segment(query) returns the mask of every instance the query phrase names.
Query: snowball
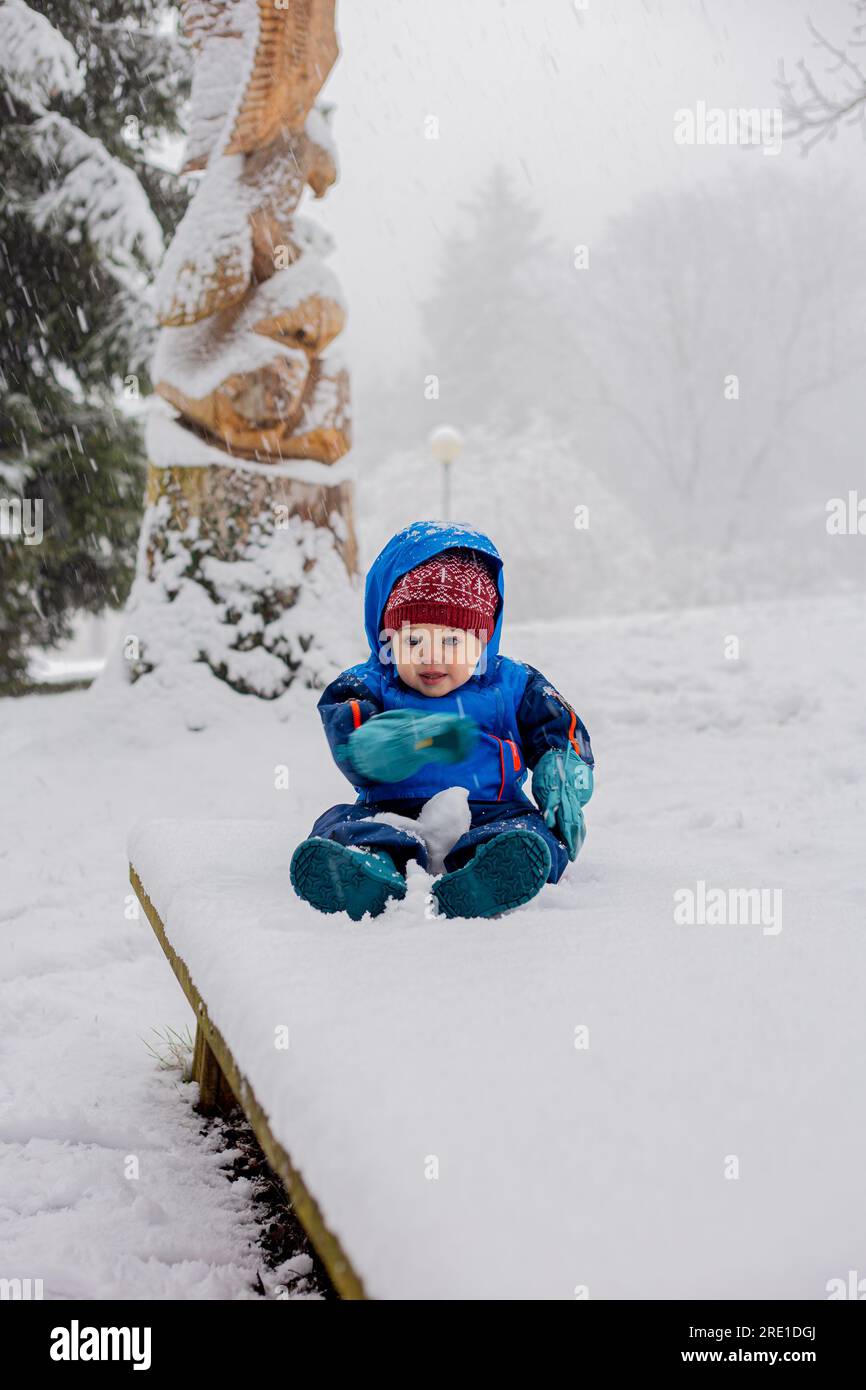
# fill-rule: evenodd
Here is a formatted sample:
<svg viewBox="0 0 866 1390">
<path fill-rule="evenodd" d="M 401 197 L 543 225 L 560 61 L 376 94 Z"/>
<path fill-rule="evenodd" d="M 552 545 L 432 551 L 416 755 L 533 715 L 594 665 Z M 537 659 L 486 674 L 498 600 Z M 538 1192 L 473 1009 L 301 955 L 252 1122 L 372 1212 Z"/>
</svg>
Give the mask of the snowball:
<svg viewBox="0 0 866 1390">
<path fill-rule="evenodd" d="M 463 786 L 454 786 L 439 792 L 427 801 L 416 819 L 389 812 L 378 813 L 373 819 L 407 831 L 425 844 L 428 856 L 428 871 L 434 876 L 444 872 L 444 860 L 458 840 L 471 828 L 471 813 L 468 803 L 469 791 Z"/>
</svg>

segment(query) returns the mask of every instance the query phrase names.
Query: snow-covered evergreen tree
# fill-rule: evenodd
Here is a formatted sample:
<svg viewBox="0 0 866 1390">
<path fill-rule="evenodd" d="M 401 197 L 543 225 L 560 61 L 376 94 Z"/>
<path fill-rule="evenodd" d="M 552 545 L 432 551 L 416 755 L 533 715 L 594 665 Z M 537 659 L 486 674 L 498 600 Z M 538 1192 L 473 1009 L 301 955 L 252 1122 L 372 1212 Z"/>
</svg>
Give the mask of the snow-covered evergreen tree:
<svg viewBox="0 0 866 1390">
<path fill-rule="evenodd" d="M 44 0 L 36 6 L 20 0 L 0 0 L 0 276 L 3 286 L 0 349 L 0 498 L 14 508 L 25 498 L 42 502 L 44 540 L 30 546 L 12 532 L 0 537 L 0 690 L 17 690 L 26 677 L 27 648 L 63 638 L 75 610 L 97 611 L 122 602 L 131 579 L 143 483 L 143 445 L 133 414 L 117 408 L 122 395 L 133 400 L 148 387 L 146 366 L 154 338 L 148 290 L 166 240 L 183 211 L 187 195 L 153 159 L 154 145 L 177 129 L 177 112 L 186 89 L 187 64 L 169 10 L 160 0 Z"/>
<path fill-rule="evenodd" d="M 578 365 L 576 334 L 573 330 L 578 287 L 568 244 L 556 246 L 542 229 L 541 217 L 531 202 L 519 195 L 506 171 L 497 165 L 463 210 L 458 227 L 445 241 L 433 291 L 422 307 L 422 324 L 427 339 L 426 371 L 439 377 L 439 398 L 445 418 L 461 428 L 483 423 L 507 430 L 521 430 L 535 414 L 563 422 L 572 408 Z M 565 379 L 566 369 L 571 379 L 571 391 Z"/>
<path fill-rule="evenodd" d="M 432 426 L 446 422 L 467 431 L 480 426 L 506 437 L 523 433 L 537 419 L 545 420 L 558 436 L 572 434 L 579 420 L 582 398 L 591 392 L 593 372 L 582 353 L 580 325 L 587 278 L 577 269 L 572 234 L 548 233 L 530 196 L 522 193 L 512 171 L 496 165 L 456 213 L 454 226 L 444 236 L 432 287 L 420 306 L 423 349 L 399 374 L 392 373 L 361 402 L 358 415 L 375 429 L 377 458 L 392 449 L 398 452 L 427 437 Z"/>
</svg>

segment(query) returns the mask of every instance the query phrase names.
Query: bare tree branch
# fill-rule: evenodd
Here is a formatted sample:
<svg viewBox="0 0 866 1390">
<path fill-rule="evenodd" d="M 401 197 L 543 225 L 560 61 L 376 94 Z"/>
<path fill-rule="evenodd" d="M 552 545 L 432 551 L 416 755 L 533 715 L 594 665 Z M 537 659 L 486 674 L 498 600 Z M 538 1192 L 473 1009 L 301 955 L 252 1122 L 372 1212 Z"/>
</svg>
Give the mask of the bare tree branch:
<svg viewBox="0 0 866 1390">
<path fill-rule="evenodd" d="M 797 61 L 797 76 L 788 77 L 784 62 L 780 62 L 777 82 L 786 123 L 785 137 L 801 140 L 801 149 L 804 155 L 823 139 L 834 138 L 840 126 L 859 126 L 866 136 L 866 72 L 850 50 L 866 46 L 866 19 L 854 24 L 850 34 L 841 47 L 818 29 L 811 19 L 806 20 L 815 48 L 824 60 L 823 78 L 817 77 L 804 58 Z M 866 17 L 866 6 L 862 0 L 854 0 L 854 9 Z"/>
</svg>

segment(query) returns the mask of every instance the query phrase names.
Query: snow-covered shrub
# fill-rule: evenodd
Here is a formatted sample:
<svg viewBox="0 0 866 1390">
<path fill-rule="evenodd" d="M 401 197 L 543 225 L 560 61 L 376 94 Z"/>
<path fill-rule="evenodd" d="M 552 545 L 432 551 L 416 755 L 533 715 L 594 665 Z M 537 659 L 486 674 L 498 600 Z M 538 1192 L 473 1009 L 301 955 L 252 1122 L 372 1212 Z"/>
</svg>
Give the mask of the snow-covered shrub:
<svg viewBox="0 0 866 1390">
<path fill-rule="evenodd" d="M 357 645 L 360 620 L 359 600 L 338 550 L 339 516 L 329 518 L 334 531 L 295 514 L 284 518 L 277 507 L 262 499 L 252 480 L 260 477 L 239 468 L 231 474 L 232 497 L 221 531 L 189 511 L 176 475 L 161 496 L 149 505 L 143 522 L 138 570 L 125 615 L 123 667 L 132 681 L 158 668 L 162 685 L 180 685 L 193 667 L 199 663 L 236 691 L 271 699 L 280 695 L 296 680 L 319 689 L 358 653 L 352 646 L 352 635 Z"/>
</svg>

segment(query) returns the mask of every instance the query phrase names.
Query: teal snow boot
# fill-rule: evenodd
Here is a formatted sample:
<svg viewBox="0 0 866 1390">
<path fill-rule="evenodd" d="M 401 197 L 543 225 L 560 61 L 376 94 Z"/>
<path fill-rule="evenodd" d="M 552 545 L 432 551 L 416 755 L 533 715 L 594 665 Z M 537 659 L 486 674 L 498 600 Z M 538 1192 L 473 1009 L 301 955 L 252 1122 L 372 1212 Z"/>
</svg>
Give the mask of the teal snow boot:
<svg viewBox="0 0 866 1390">
<path fill-rule="evenodd" d="M 388 854 L 348 847 L 328 839 L 313 837 L 302 842 L 296 849 L 291 859 L 290 878 L 296 894 L 323 913 L 346 912 L 354 920 L 360 920 L 367 912 L 372 916 L 380 915 L 390 898 L 404 898 L 407 885 Z"/>
<path fill-rule="evenodd" d="M 544 840 L 532 831 L 515 829 L 497 835 L 480 846 L 468 863 L 453 872 L 447 873 L 434 884 L 432 892 L 441 913 L 447 917 L 493 917 L 524 904 L 533 898 L 547 880 L 551 865 L 550 852 Z"/>
</svg>

